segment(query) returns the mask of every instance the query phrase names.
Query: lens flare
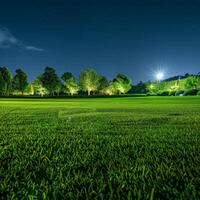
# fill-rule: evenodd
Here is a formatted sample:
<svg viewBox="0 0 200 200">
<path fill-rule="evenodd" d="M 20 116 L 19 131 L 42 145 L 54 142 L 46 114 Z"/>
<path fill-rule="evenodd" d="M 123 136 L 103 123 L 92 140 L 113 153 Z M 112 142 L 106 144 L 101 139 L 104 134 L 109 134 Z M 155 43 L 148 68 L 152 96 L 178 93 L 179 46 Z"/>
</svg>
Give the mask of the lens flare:
<svg viewBox="0 0 200 200">
<path fill-rule="evenodd" d="M 164 73 L 161 71 L 160 71 L 156 73 L 156 79 L 159 81 L 163 79 L 164 77 Z"/>
</svg>

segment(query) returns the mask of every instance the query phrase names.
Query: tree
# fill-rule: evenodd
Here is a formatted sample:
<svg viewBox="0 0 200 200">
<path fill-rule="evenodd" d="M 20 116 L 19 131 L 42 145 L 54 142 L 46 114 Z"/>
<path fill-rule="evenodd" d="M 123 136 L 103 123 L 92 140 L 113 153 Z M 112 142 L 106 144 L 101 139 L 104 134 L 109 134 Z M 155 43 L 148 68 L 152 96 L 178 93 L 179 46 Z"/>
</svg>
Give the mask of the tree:
<svg viewBox="0 0 200 200">
<path fill-rule="evenodd" d="M 101 94 L 103 90 L 109 86 L 109 82 L 105 76 L 100 76 L 99 79 L 99 85 L 98 89 L 100 92 Z"/>
<path fill-rule="evenodd" d="M 41 77 L 37 77 L 32 83 L 34 92 L 34 95 L 39 95 L 43 97 L 43 96 L 48 94 L 48 90 L 44 87 L 42 86 Z"/>
<path fill-rule="evenodd" d="M 28 85 L 27 74 L 21 69 L 17 69 L 16 71 L 16 75 L 14 77 L 13 81 L 13 85 L 14 89 L 20 91 L 22 94 L 22 96 L 25 90 Z"/>
<path fill-rule="evenodd" d="M 4 95 L 4 80 L 2 75 L 0 71 L 0 95 Z"/>
<path fill-rule="evenodd" d="M 63 74 L 62 78 L 65 82 L 66 90 L 69 95 L 73 95 L 78 93 L 79 87 L 77 83 L 75 78 L 72 73 L 68 72 L 67 72 Z"/>
<path fill-rule="evenodd" d="M 117 94 L 117 91 L 113 82 L 111 81 L 110 81 L 107 86 L 102 89 L 101 92 L 103 94 L 108 95 L 112 95 Z"/>
<path fill-rule="evenodd" d="M 8 68 L 6 67 L 0 67 L 0 94 L 3 95 L 9 95 L 12 88 L 12 76 Z"/>
<path fill-rule="evenodd" d="M 62 84 L 60 80 L 59 81 L 55 89 L 55 93 L 59 96 L 60 92 L 61 94 L 62 88 Z"/>
<path fill-rule="evenodd" d="M 25 93 L 29 95 L 34 95 L 34 87 L 32 83 L 28 84 L 25 90 Z"/>
<path fill-rule="evenodd" d="M 52 94 L 52 97 L 55 93 L 56 91 L 58 94 L 59 90 L 58 90 L 61 85 L 59 78 L 56 73 L 55 69 L 50 67 L 46 67 L 44 73 L 40 76 L 40 80 L 42 84 L 42 86 L 46 88 L 49 92 L 51 96 Z"/>
<path fill-rule="evenodd" d="M 95 70 L 89 68 L 85 70 L 81 73 L 80 78 L 80 85 L 83 91 L 86 91 L 90 96 L 91 92 L 94 92 L 98 90 L 100 82 L 100 77 Z"/>
<path fill-rule="evenodd" d="M 71 74 L 73 73 L 68 72 L 64 72 L 61 77 L 61 79 L 65 84 L 66 82 L 66 80 L 73 75 Z"/>
<path fill-rule="evenodd" d="M 196 89 L 200 87 L 200 78 L 197 76 L 192 76 L 188 78 L 187 79 L 185 84 L 185 88 L 188 89 Z"/>
<path fill-rule="evenodd" d="M 131 88 L 131 81 L 126 75 L 122 74 L 118 74 L 114 80 L 113 81 L 115 87 L 119 94 L 122 94 L 120 93 L 124 94 L 128 92 Z"/>
<path fill-rule="evenodd" d="M 148 92 L 148 89 L 146 84 L 141 81 L 139 81 L 139 83 L 137 85 L 133 86 L 133 93 L 139 94 L 143 94 Z M 149 90 L 150 88 L 150 92 L 152 92 L 157 91 L 157 93 L 159 89 L 156 87 L 161 84 L 160 83 L 158 84 L 151 84 Z"/>
</svg>

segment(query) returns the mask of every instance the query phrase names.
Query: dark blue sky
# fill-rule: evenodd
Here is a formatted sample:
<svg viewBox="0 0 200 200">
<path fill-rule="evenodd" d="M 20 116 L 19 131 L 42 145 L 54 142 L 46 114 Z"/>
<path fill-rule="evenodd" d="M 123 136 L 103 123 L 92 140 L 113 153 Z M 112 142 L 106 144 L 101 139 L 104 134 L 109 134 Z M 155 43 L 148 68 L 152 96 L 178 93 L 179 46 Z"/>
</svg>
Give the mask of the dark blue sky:
<svg viewBox="0 0 200 200">
<path fill-rule="evenodd" d="M 72 71 L 77 77 L 84 68 L 89 67 L 95 68 L 99 72 L 111 79 L 119 72 L 127 73 L 134 81 L 153 79 L 153 72 L 160 68 L 166 72 L 166 77 L 179 74 L 192 73 L 200 72 L 200 0 L 87 0 L 8 0 L 1 1 L 0 10 L 0 65 L 6 65 L 14 72 L 16 68 L 21 67 L 26 70 L 31 80 L 43 71 L 45 66 L 54 66 L 60 74 L 66 71 Z"/>
</svg>

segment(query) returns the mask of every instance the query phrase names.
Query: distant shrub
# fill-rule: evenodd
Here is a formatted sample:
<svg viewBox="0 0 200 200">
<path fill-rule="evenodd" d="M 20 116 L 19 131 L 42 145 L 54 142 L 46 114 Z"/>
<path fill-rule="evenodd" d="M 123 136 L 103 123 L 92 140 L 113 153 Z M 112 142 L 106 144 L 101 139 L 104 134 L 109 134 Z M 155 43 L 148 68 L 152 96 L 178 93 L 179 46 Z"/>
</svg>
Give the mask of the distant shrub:
<svg viewBox="0 0 200 200">
<path fill-rule="evenodd" d="M 198 94 L 196 93 L 200 92 L 196 89 L 189 89 L 191 90 L 186 90 L 184 93 L 185 96 L 194 96 Z"/>
<path fill-rule="evenodd" d="M 198 91 L 197 96 L 200 96 L 200 91 Z"/>
</svg>

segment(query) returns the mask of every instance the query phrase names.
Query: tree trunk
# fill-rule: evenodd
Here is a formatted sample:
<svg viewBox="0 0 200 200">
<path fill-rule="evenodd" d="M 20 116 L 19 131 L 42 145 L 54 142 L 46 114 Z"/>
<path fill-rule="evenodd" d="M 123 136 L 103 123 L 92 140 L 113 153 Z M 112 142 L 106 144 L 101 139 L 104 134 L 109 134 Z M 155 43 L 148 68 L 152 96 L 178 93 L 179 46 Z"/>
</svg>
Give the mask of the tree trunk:
<svg viewBox="0 0 200 200">
<path fill-rule="evenodd" d="M 91 91 L 89 89 L 88 92 L 88 96 L 90 96 Z"/>
</svg>

